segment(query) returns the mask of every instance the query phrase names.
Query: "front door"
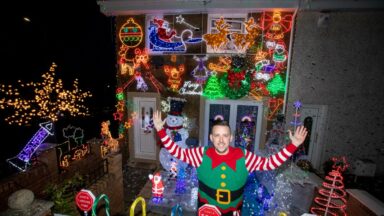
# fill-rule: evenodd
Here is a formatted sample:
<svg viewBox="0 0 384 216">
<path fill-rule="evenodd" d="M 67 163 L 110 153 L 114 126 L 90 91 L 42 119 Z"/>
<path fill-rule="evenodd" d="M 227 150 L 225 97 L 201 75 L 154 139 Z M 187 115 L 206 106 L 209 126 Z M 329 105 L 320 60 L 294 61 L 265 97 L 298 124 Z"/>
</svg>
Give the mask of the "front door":
<svg viewBox="0 0 384 216">
<path fill-rule="evenodd" d="M 129 140 L 133 141 L 133 146 L 130 142 L 130 154 L 131 160 L 147 160 L 158 161 L 158 148 L 156 142 L 156 132 L 153 126 L 152 117 L 154 112 L 158 109 L 157 106 L 159 104 L 158 99 L 158 95 L 153 95 L 149 93 L 143 93 L 141 94 L 137 93 L 129 98 L 133 101 L 133 105 L 132 110 L 135 114 L 134 123 L 130 135 L 131 139 Z"/>
<path fill-rule="evenodd" d="M 308 129 L 308 135 L 303 144 L 304 148 L 305 154 L 312 165 L 315 169 L 319 170 L 321 166 L 321 161 L 325 144 L 323 137 L 325 127 L 327 110 L 327 106 L 323 105 L 313 105 L 303 104 L 301 110 L 301 114 L 300 116 L 304 126 Z"/>
<path fill-rule="evenodd" d="M 210 130 L 214 121 L 218 119 L 228 121 L 234 136 L 234 141 L 231 145 L 244 148 L 252 152 L 254 152 L 259 149 L 262 121 L 262 110 L 263 106 L 262 102 L 259 102 L 247 100 L 206 100 L 205 105 L 204 140 L 203 145 L 211 146 L 212 144 L 209 138 Z"/>
</svg>

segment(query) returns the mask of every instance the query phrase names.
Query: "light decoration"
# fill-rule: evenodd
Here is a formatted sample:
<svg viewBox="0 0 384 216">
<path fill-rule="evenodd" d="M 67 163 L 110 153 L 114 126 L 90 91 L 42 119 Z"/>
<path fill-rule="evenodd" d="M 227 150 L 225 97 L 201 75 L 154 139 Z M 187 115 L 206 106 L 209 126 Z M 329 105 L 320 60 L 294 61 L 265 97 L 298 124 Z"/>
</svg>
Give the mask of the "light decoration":
<svg viewBox="0 0 384 216">
<path fill-rule="evenodd" d="M 208 60 L 208 57 L 206 56 L 200 57 L 194 56 L 193 59 L 199 64 L 192 70 L 191 74 L 195 79 L 196 82 L 200 84 L 206 83 L 205 82 L 208 77 L 210 73 L 206 66 L 205 67 L 204 62 Z"/>
<path fill-rule="evenodd" d="M 179 94 L 184 95 L 202 95 L 203 91 L 201 84 L 192 82 L 193 81 L 185 81 L 182 87 L 181 88 L 180 87 Z"/>
<path fill-rule="evenodd" d="M 177 170 L 178 171 L 177 175 L 175 191 L 175 194 L 179 194 L 178 195 L 186 193 L 187 180 L 186 171 L 182 166 L 179 166 Z"/>
<path fill-rule="evenodd" d="M 181 13 L 180 15 L 176 17 L 176 23 L 183 24 L 190 28 L 191 28 L 195 31 L 198 31 L 199 29 L 200 28 L 196 27 L 185 21 L 184 17 L 182 17 Z"/>
<path fill-rule="evenodd" d="M 0 99 L 0 109 L 13 109 L 15 113 L 10 116 L 5 118 L 5 121 L 11 124 L 23 125 L 28 124 L 35 118 L 48 120 L 52 122 L 56 122 L 61 113 L 65 112 L 72 116 L 86 116 L 89 112 L 87 107 L 82 104 L 86 98 L 93 96 L 89 91 L 85 92 L 78 88 L 78 80 L 73 81 L 72 90 L 68 90 L 64 89 L 63 82 L 61 79 L 55 80 L 55 74 L 56 64 L 54 62 L 47 73 L 42 74 L 43 82 L 34 82 L 24 83 L 19 80 L 18 82 L 21 88 L 32 88 L 34 94 L 32 99 L 24 99 L 17 88 L 13 88 L 12 85 L 5 86 L 5 85 L 0 86 L 0 93 L 5 93 L 5 98 Z"/>
<path fill-rule="evenodd" d="M 6 160 L 7 162 L 16 168 L 21 171 L 26 171 L 26 170 L 30 163 L 31 158 L 36 151 L 44 140 L 50 135 L 53 135 L 53 126 L 52 122 L 44 122 L 46 123 L 41 123 L 39 124 L 40 128 L 29 141 L 22 150 L 16 157 L 10 158 Z"/>
<path fill-rule="evenodd" d="M 333 167 L 332 165 L 333 170 L 325 177 L 325 181 L 322 184 L 322 188 L 320 188 L 318 192 L 320 195 L 315 197 L 314 202 L 319 206 L 311 207 L 310 212 L 317 215 L 324 215 L 339 216 L 341 215 L 346 216 L 346 207 L 347 200 L 345 199 L 346 195 L 344 188 L 343 178 L 341 173 L 345 171 L 349 165 L 346 161 L 345 157 L 338 158 L 336 157 L 331 159 L 334 163 Z"/>
<path fill-rule="evenodd" d="M 232 60 L 231 57 L 227 56 L 220 56 L 219 59 L 219 63 L 210 63 L 208 64 L 208 68 L 213 71 L 226 73 L 231 67 Z"/>
<path fill-rule="evenodd" d="M 58 159 L 59 157 L 59 164 L 60 168 L 65 169 L 70 166 L 71 161 L 83 159 L 89 152 L 90 154 L 89 144 L 83 144 L 84 132 L 80 127 L 75 127 L 71 125 L 69 125 L 61 130 L 64 138 L 68 138 L 66 139 L 68 140 L 61 144 L 56 147 L 58 152 L 59 152 Z"/>
<path fill-rule="evenodd" d="M 122 101 L 120 100 L 124 100 L 124 95 L 123 88 L 120 87 L 116 89 L 116 96 L 117 100 Z"/>
<path fill-rule="evenodd" d="M 67 138 L 67 141 L 70 143 L 74 142 L 77 145 L 81 145 L 83 141 L 84 135 L 84 131 L 82 128 L 73 126 L 72 125 L 68 125 L 68 126 L 62 129 L 62 133 L 64 138 Z M 69 148 L 71 149 L 71 147 L 69 144 Z"/>
<path fill-rule="evenodd" d="M 124 116 L 125 115 L 121 112 L 115 112 L 114 114 L 113 112 L 114 120 L 122 121 L 122 120 Z"/>
<path fill-rule="evenodd" d="M 105 206 L 105 214 L 106 216 L 110 216 L 110 202 L 108 196 L 105 194 L 100 194 L 95 200 L 92 206 L 92 216 L 96 216 L 97 215 L 96 213 L 98 209 L 97 207 L 100 200 L 104 200 L 105 204 L 102 206 Z"/>
<path fill-rule="evenodd" d="M 154 77 L 150 70 L 149 59 L 148 50 L 146 49 L 140 50 L 142 49 L 136 48 L 135 51 L 135 57 L 133 58 L 134 70 L 134 75 L 125 85 L 124 83 L 123 89 L 125 89 L 130 86 L 133 82 L 135 79 L 136 83 L 136 88 L 137 90 L 146 91 L 148 90 L 148 86 L 145 81 L 144 78 L 145 78 L 151 82 L 152 86 L 157 90 L 158 94 L 163 88 L 162 84 Z M 142 76 L 144 73 L 144 77 Z"/>
<path fill-rule="evenodd" d="M 117 111 L 118 112 L 123 112 L 125 109 L 125 105 L 124 101 L 120 100 L 120 102 L 119 100 L 115 106 Z"/>
<path fill-rule="evenodd" d="M 113 138 L 111 133 L 109 129 L 110 123 L 110 121 L 103 121 L 101 124 L 101 134 L 100 132 L 103 141 L 103 145 L 107 146 L 110 151 L 113 152 L 117 152 L 119 149 L 119 144 L 117 140 Z"/>
<path fill-rule="evenodd" d="M 234 68 L 236 69 L 229 70 L 221 79 L 221 86 L 227 97 L 231 99 L 238 99 L 248 94 L 250 89 L 250 74 L 245 71 L 238 68 Z"/>
<path fill-rule="evenodd" d="M 161 174 L 160 172 L 157 172 L 153 174 L 149 174 L 149 178 L 152 183 L 152 202 L 157 203 L 161 203 L 163 199 L 164 187 L 164 185 Z"/>
<path fill-rule="evenodd" d="M 215 118 L 213 118 L 215 121 L 220 120 L 218 121 L 223 121 L 224 120 L 224 116 L 219 114 L 213 117 Z"/>
<path fill-rule="evenodd" d="M 221 18 L 215 21 L 215 26 L 218 33 L 212 33 L 204 34 L 203 36 L 203 40 L 206 41 L 206 44 L 211 47 L 214 51 L 216 51 L 221 47 L 226 44 L 227 44 L 228 40 L 227 36 L 229 32 L 229 28 L 232 26 L 230 24 L 226 23 L 223 17 L 221 17 Z"/>
<path fill-rule="evenodd" d="M 295 109 L 295 113 L 293 115 L 293 121 L 290 122 L 291 125 L 293 125 L 294 129 L 293 131 L 295 131 L 297 127 L 298 126 L 302 125 L 302 122 L 300 120 L 300 116 L 299 109 L 300 109 L 302 105 L 300 101 L 295 101 L 293 105 Z"/>
<path fill-rule="evenodd" d="M 261 101 L 263 96 L 266 96 L 270 94 L 266 88 L 265 84 L 261 82 L 252 82 L 251 85 L 251 92 L 250 90 L 249 95 L 253 97 L 255 100 L 260 101 Z"/>
<path fill-rule="evenodd" d="M 181 32 L 180 36 L 175 35 L 177 34 L 175 30 L 169 27 L 169 22 L 163 19 L 154 18 L 149 25 L 149 34 L 148 38 L 149 44 L 149 50 L 152 52 L 186 52 L 186 44 L 190 43 L 194 44 L 195 43 L 199 43 L 203 40 L 200 38 L 194 38 L 193 33 L 190 29 L 186 29 Z M 184 18 L 182 21 L 179 17 L 179 21 L 185 23 Z M 174 39 L 178 39 L 180 41 L 174 41 Z"/>
<path fill-rule="evenodd" d="M 161 111 L 164 113 L 168 113 L 170 110 L 170 103 L 168 99 L 166 100 L 161 100 Z"/>
<path fill-rule="evenodd" d="M 128 75 L 134 75 L 134 59 L 128 58 L 127 59 L 127 54 L 130 48 L 133 48 L 139 46 L 142 41 L 143 37 L 143 31 L 141 26 L 131 17 L 120 27 L 119 34 L 119 38 L 122 44 L 120 47 L 119 54 L 118 52 L 119 57 L 119 61 L 120 71 L 121 75 L 124 75 L 128 73 Z"/>
<path fill-rule="evenodd" d="M 129 216 L 134 216 L 135 214 L 135 208 L 137 204 L 137 203 L 141 202 L 142 209 L 141 213 L 142 211 L 142 216 L 146 216 L 146 202 L 144 198 L 140 196 L 139 197 L 135 199 L 130 208 L 130 212 Z"/>
<path fill-rule="evenodd" d="M 127 59 L 126 56 L 129 49 L 132 48 L 137 47 L 142 42 L 143 36 L 143 31 L 141 26 L 131 17 L 122 25 L 119 31 L 119 38 L 122 44 L 120 47 L 119 55 L 120 57 L 120 64 L 125 64 L 127 65 L 121 66 L 124 67 L 128 67 L 130 66 L 125 63 L 132 61 L 132 59 Z M 127 71 L 131 71 L 131 68 L 128 68 Z"/>
<path fill-rule="evenodd" d="M 271 79 L 271 78 L 270 74 L 257 72 L 255 74 L 255 79 L 258 80 L 267 81 Z"/>
<path fill-rule="evenodd" d="M 270 98 L 268 101 L 268 114 L 267 119 L 269 120 L 273 120 L 277 114 L 278 112 L 282 107 L 284 103 L 284 100 L 281 98 Z"/>
<path fill-rule="evenodd" d="M 232 33 L 231 36 L 234 41 L 234 44 L 238 50 L 243 51 L 243 52 L 248 49 L 254 45 L 256 41 L 256 37 L 260 35 L 261 31 L 261 28 L 255 22 L 253 17 L 250 17 L 247 22 L 244 22 L 246 32 L 248 32 L 246 34 L 238 33 Z"/>
<path fill-rule="evenodd" d="M 285 91 L 285 85 L 282 78 L 280 74 L 276 74 L 271 81 L 267 84 L 267 88 L 271 95 L 274 96 L 278 95 L 278 94 L 286 92 Z"/>
<path fill-rule="evenodd" d="M 170 65 L 164 65 L 164 72 L 168 77 L 167 83 L 168 83 L 170 89 L 175 92 L 178 92 L 180 85 L 181 87 L 182 82 L 181 78 L 185 71 L 185 67 L 184 64 L 180 64 L 176 66 Z M 172 59 L 171 57 L 171 62 L 176 63 L 176 59 L 174 56 Z"/>
<path fill-rule="evenodd" d="M 120 63 L 120 71 L 121 75 L 124 75 L 128 73 L 128 75 L 133 75 L 134 73 L 133 65 L 129 64 L 131 63 L 126 63 L 125 60 L 122 60 Z"/>
<path fill-rule="evenodd" d="M 284 42 L 283 41 L 279 41 L 276 45 L 274 49 L 273 56 L 272 54 L 272 59 L 275 63 L 276 64 L 276 68 L 283 69 L 285 64 L 284 63 L 287 59 L 288 54 L 286 50 L 286 46 Z"/>
<path fill-rule="evenodd" d="M 214 72 L 211 72 L 211 76 L 209 78 L 203 91 L 203 96 L 208 98 L 211 99 L 215 99 L 222 98 L 225 96 L 219 79 L 216 75 L 216 72 L 212 71 Z"/>
<path fill-rule="evenodd" d="M 268 73 L 269 74 L 273 73 L 274 69 L 275 69 L 275 65 L 272 64 L 270 60 L 270 59 L 267 58 L 269 54 L 267 52 L 260 50 L 256 53 L 254 60 L 255 58 L 255 68 L 256 72 Z M 274 47 L 273 48 L 274 50 Z"/>
<path fill-rule="evenodd" d="M 292 27 L 292 23 L 293 17 L 291 14 L 289 14 L 282 16 L 280 11 L 276 11 L 272 13 L 272 15 L 269 13 L 265 13 L 264 16 L 264 21 L 266 24 L 264 28 L 264 30 L 266 30 L 265 36 L 267 39 L 276 40 L 281 40 L 285 37 L 284 36 L 285 33 L 290 31 Z"/>
</svg>

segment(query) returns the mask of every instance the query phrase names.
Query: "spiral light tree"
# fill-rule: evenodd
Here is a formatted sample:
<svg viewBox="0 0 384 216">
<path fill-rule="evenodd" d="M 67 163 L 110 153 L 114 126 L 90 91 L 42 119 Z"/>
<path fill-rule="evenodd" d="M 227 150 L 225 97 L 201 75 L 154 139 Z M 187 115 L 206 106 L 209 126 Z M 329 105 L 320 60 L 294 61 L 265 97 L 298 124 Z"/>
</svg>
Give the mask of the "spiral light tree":
<svg viewBox="0 0 384 216">
<path fill-rule="evenodd" d="M 311 208 L 311 213 L 318 215 L 322 215 L 327 216 L 327 215 L 334 216 L 346 216 L 346 204 L 347 202 L 345 198 L 346 194 L 344 187 L 343 178 L 341 173 L 349 166 L 346 161 L 344 156 L 340 158 L 331 158 L 334 163 L 332 167 L 332 171 L 325 177 L 325 181 L 322 183 L 322 187 L 318 191 L 319 195 L 314 198 L 314 202 L 318 205 Z"/>
</svg>

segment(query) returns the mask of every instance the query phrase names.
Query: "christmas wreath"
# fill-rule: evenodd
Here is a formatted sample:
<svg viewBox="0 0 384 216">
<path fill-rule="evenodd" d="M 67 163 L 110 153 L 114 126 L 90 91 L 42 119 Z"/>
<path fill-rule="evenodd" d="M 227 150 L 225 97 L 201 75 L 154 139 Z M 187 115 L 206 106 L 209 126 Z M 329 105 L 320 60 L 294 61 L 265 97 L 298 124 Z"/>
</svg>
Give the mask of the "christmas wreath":
<svg viewBox="0 0 384 216">
<path fill-rule="evenodd" d="M 250 74 L 245 71 L 238 68 L 235 69 L 231 70 L 229 70 L 221 79 L 221 85 L 226 97 L 230 98 L 231 99 L 238 99 L 248 94 L 250 89 Z"/>
</svg>

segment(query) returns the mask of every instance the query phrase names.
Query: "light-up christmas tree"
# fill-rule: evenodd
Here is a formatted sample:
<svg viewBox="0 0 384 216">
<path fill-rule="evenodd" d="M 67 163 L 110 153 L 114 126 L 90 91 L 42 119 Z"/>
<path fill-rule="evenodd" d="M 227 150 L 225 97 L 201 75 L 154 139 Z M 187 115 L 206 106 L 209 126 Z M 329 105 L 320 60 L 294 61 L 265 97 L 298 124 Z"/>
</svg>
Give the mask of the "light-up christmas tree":
<svg viewBox="0 0 384 216">
<path fill-rule="evenodd" d="M 49 70 L 41 76 L 43 78 L 42 82 L 35 82 L 23 83 L 22 81 L 18 81 L 19 86 L 23 89 L 32 89 L 32 92 L 20 92 L 19 89 L 15 88 L 11 85 L 0 85 L 0 94 L 4 94 L 4 97 L 0 99 L 0 109 L 9 110 L 13 110 L 13 114 L 5 118 L 5 121 L 10 124 L 23 125 L 29 124 L 34 119 L 43 119 L 46 121 L 56 122 L 61 114 L 66 113 L 72 116 L 84 116 L 88 115 L 88 108 L 83 104 L 85 99 L 92 96 L 90 92 L 83 92 L 78 86 L 78 81 L 77 79 L 73 82 L 71 91 L 64 89 L 63 80 L 55 78 L 55 70 L 57 66 L 54 62 Z"/>
<path fill-rule="evenodd" d="M 216 76 L 216 72 L 212 72 L 210 77 L 208 79 L 205 87 L 203 91 L 203 96 L 207 97 L 211 99 L 215 99 L 224 97 L 224 95 L 220 82 L 219 78 Z"/>
<path fill-rule="evenodd" d="M 311 213 L 318 215 L 322 215 L 337 216 L 346 215 L 346 204 L 347 202 L 345 198 L 346 194 L 344 187 L 343 178 L 341 173 L 344 172 L 349 165 L 346 163 L 345 157 L 337 158 L 332 158 L 333 163 L 334 161 L 333 170 L 325 177 L 325 181 L 322 183 L 322 187 L 318 191 L 319 195 L 314 198 L 314 202 L 318 205 L 311 208 Z"/>
<path fill-rule="evenodd" d="M 280 74 L 276 74 L 273 78 L 267 85 L 267 89 L 273 97 L 281 93 L 284 93 L 285 91 L 285 85 L 282 78 Z"/>
</svg>

